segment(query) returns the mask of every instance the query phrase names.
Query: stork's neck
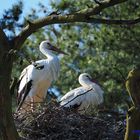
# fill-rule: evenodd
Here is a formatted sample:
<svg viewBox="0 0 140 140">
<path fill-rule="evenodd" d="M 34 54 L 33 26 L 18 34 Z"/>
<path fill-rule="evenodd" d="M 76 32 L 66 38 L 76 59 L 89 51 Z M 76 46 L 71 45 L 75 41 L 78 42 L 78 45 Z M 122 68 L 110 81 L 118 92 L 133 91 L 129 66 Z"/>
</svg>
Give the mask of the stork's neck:
<svg viewBox="0 0 140 140">
<path fill-rule="evenodd" d="M 87 88 L 92 86 L 93 84 L 94 83 L 87 79 L 86 80 L 84 79 L 79 79 L 79 83 L 84 87 L 88 87 Z"/>
<path fill-rule="evenodd" d="M 40 51 L 49 59 L 50 58 L 51 59 L 57 56 L 53 53 L 52 52 L 52 51 L 42 47 L 41 49 L 40 47 Z"/>
</svg>

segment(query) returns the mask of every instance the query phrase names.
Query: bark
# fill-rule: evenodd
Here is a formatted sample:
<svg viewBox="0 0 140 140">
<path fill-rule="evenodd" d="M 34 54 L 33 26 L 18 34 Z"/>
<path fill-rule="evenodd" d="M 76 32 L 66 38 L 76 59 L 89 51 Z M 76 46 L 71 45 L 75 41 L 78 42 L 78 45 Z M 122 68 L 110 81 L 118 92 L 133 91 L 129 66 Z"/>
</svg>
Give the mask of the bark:
<svg viewBox="0 0 140 140">
<path fill-rule="evenodd" d="M 11 105 L 12 107 L 12 101 L 9 88 L 10 86 L 10 79 L 12 67 L 13 60 L 6 47 L 3 49 L 1 49 L 0 56 L 0 140 L 17 140 L 19 139 L 18 134 L 15 127 L 13 118 L 12 114 L 12 110 Z M 1 48 L 3 47 L 1 46 L 0 46 Z"/>
<path fill-rule="evenodd" d="M 126 131 L 125 136 L 125 140 L 138 140 L 140 137 L 140 110 L 139 108 L 131 107 L 129 110 L 126 118 L 127 122 Z"/>
<path fill-rule="evenodd" d="M 126 88 L 132 100 L 133 105 L 128 111 L 126 118 L 127 122 L 126 127 L 125 140 L 138 140 L 140 137 L 140 69 L 135 69 L 131 71 L 130 71 L 128 75 L 128 77 L 126 83 Z"/>
</svg>

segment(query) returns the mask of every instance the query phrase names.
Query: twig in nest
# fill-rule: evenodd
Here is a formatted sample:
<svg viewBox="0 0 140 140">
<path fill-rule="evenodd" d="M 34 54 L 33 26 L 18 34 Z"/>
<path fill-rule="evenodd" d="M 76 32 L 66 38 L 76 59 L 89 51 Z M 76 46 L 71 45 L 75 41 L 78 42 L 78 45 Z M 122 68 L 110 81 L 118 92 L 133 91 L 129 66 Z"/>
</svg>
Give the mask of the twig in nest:
<svg viewBox="0 0 140 140">
<path fill-rule="evenodd" d="M 75 129 L 83 135 L 85 134 L 81 131 L 79 130 L 81 129 L 76 128 Z"/>
</svg>

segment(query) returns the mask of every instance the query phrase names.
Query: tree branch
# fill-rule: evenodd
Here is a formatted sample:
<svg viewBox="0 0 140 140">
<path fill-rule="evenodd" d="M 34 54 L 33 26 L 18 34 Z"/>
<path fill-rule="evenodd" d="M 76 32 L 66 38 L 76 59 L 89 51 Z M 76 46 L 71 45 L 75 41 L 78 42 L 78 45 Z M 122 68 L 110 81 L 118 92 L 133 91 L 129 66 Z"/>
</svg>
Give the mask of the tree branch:
<svg viewBox="0 0 140 140">
<path fill-rule="evenodd" d="M 95 3 L 101 5 L 102 3 L 100 1 L 96 0 L 94 0 Z"/>
<path fill-rule="evenodd" d="M 126 20 L 115 20 L 105 19 L 93 18 L 89 18 L 88 22 L 91 23 L 91 22 L 100 24 L 104 24 L 113 25 L 111 24 L 120 25 L 132 25 L 136 24 L 140 22 L 140 17 L 136 19 Z"/>
<path fill-rule="evenodd" d="M 97 15 L 98 14 L 103 10 L 109 7 L 111 7 L 118 4 L 128 1 L 129 0 L 105 0 L 102 2 L 99 3 L 101 4 L 97 4 L 92 7 L 93 8 L 84 9 L 80 11 L 76 12 L 79 14 L 93 15 Z"/>
<path fill-rule="evenodd" d="M 37 31 L 38 29 L 47 25 L 56 24 L 70 23 L 79 22 L 93 23 L 104 24 L 115 24 L 119 25 L 123 24 L 130 25 L 135 24 L 139 22 L 140 22 L 140 19 L 128 20 L 117 20 L 101 19 L 93 18 L 93 16 L 98 14 L 104 9 L 108 7 L 110 7 L 123 2 L 127 1 L 129 0 L 106 0 L 102 2 L 101 1 L 101 5 L 97 4 L 92 8 L 85 9 L 71 14 L 63 15 L 50 15 L 44 18 L 32 22 L 28 22 L 31 23 L 27 25 L 22 31 L 15 39 L 15 45 L 16 49 L 20 48 L 20 47 L 24 42 L 27 38 L 29 36 L 33 33 Z"/>
</svg>

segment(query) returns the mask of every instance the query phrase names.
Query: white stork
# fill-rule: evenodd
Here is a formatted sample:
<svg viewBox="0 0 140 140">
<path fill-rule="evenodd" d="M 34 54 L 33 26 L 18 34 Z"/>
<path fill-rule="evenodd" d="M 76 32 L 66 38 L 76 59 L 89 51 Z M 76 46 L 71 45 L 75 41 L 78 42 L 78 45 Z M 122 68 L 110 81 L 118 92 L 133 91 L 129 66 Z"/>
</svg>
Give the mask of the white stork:
<svg viewBox="0 0 140 140">
<path fill-rule="evenodd" d="M 21 107 L 25 109 L 29 108 L 29 105 L 33 105 L 35 103 L 42 102 L 46 96 L 47 92 L 48 89 L 52 82 L 53 81 L 57 79 L 59 75 L 60 65 L 59 66 L 59 61 L 58 57 L 51 51 L 56 51 L 56 52 L 65 54 L 67 54 L 62 51 L 54 46 L 48 41 L 42 41 L 40 44 L 39 48 L 42 53 L 48 58 L 46 59 L 39 60 L 28 66 L 23 70 L 19 79 L 18 96 L 18 105 L 17 112 Z"/>
<path fill-rule="evenodd" d="M 88 109 L 89 107 L 93 107 L 98 105 L 102 103 L 103 101 L 103 93 L 104 93 L 100 86 L 95 81 L 94 79 L 93 81 L 90 75 L 86 73 L 82 73 L 81 75 L 80 73 L 79 79 L 79 83 L 83 86 L 74 89 L 65 94 L 60 100 L 60 106 L 63 107 L 75 108 L 79 110 L 78 111 L 82 113 Z"/>
</svg>

